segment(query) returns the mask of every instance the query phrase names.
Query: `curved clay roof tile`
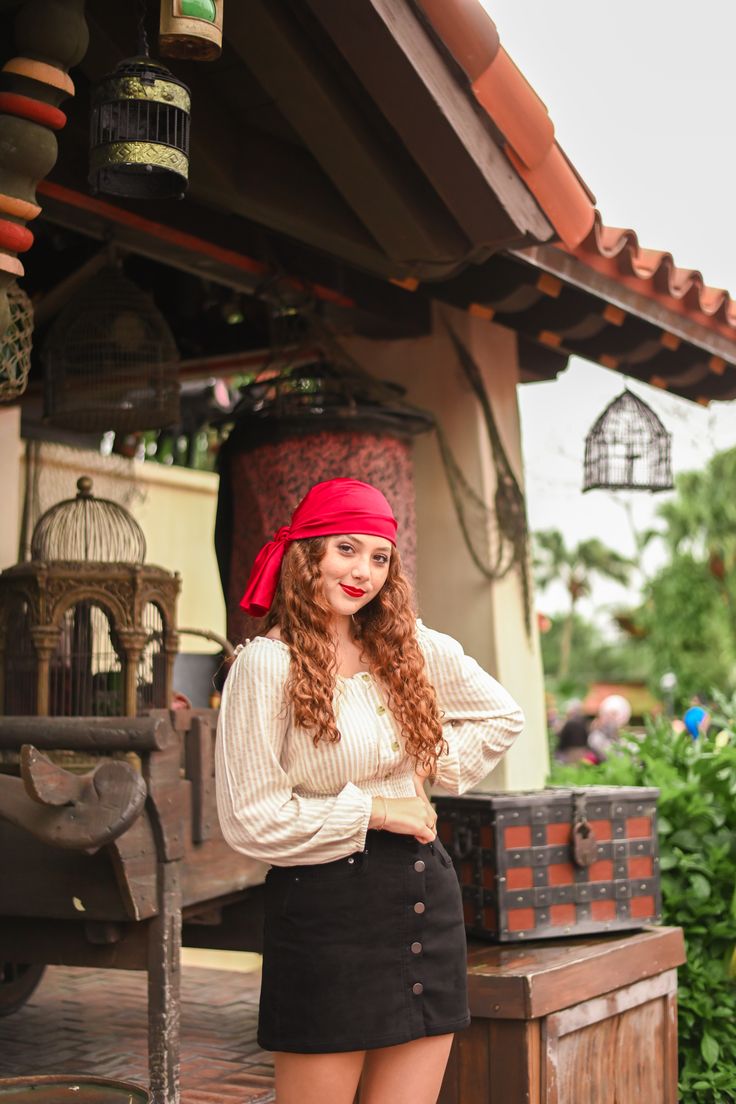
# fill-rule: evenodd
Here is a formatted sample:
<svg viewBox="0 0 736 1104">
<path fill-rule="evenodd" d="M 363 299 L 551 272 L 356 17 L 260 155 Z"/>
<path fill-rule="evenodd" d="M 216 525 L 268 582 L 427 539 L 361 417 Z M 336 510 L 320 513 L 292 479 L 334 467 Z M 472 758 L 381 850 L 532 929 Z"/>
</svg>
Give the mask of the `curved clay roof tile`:
<svg viewBox="0 0 736 1104">
<path fill-rule="evenodd" d="M 492 63 L 499 49 L 499 36 L 494 23 L 487 11 L 475 0 L 418 0 L 418 5 L 438 35 L 471 82 L 475 81 Z"/>
<path fill-rule="evenodd" d="M 502 46 L 491 65 L 472 84 L 473 93 L 514 151 L 529 169 L 537 168 L 543 163 L 555 141 L 554 127 L 544 104 Z"/>
<path fill-rule="evenodd" d="M 631 229 L 604 226 L 600 212 L 596 211 L 592 230 L 580 244 L 567 250 L 584 263 L 612 277 L 638 282 L 640 293 L 658 301 L 669 301 L 669 305 L 684 314 L 693 313 L 709 319 L 713 328 L 731 340 L 736 341 L 736 305 L 727 291 L 706 285 L 699 270 L 677 267 L 670 252 L 641 248 L 635 232 Z"/>
</svg>

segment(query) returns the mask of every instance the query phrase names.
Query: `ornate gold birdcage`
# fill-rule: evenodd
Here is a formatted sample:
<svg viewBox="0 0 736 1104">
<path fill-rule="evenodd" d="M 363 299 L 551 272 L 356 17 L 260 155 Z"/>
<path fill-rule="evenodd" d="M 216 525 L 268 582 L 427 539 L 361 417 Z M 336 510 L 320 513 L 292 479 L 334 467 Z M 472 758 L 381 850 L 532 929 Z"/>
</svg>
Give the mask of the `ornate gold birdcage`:
<svg viewBox="0 0 736 1104">
<path fill-rule="evenodd" d="M 84 476 L 77 481 L 78 496 L 55 505 L 40 518 L 33 533 L 30 559 L 0 573 L 0 715 L 101 716 L 135 715 L 146 709 L 167 707 L 171 699 L 173 664 L 177 649 L 176 601 L 180 586 L 179 575 L 145 563 L 145 540 L 139 525 L 121 505 L 92 495 L 92 480 Z"/>
</svg>

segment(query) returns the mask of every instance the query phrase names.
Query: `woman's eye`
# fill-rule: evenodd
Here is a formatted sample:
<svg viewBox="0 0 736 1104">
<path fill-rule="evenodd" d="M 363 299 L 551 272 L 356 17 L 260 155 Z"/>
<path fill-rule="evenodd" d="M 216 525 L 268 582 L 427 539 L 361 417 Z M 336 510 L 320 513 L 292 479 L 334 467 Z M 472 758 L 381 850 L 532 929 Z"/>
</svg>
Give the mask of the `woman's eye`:
<svg viewBox="0 0 736 1104">
<path fill-rule="evenodd" d="M 337 546 L 340 551 L 344 553 L 350 553 L 354 550 L 351 545 L 343 543 Z"/>
<path fill-rule="evenodd" d="M 376 562 L 381 566 L 385 566 L 388 562 L 388 557 L 382 554 L 380 554 L 375 557 Z"/>
</svg>

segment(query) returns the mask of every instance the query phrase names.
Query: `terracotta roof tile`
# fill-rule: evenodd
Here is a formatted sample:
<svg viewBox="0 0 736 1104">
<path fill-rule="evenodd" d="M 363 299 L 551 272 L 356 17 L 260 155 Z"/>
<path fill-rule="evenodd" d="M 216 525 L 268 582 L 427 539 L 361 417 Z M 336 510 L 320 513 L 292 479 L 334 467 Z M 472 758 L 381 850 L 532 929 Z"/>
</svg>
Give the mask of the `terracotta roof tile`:
<svg viewBox="0 0 736 1104">
<path fill-rule="evenodd" d="M 542 101 L 500 44 L 495 24 L 478 0 L 416 0 L 435 33 L 468 78 L 472 93 L 505 141 L 505 152 L 552 225 L 557 235 L 566 246 L 573 248 L 590 232 L 594 217 L 594 199 L 555 141 L 554 126 Z"/>
<path fill-rule="evenodd" d="M 596 211 L 594 224 L 589 234 L 576 247 L 560 246 L 583 262 L 601 273 L 625 283 L 647 297 L 657 301 L 680 314 L 693 316 L 702 324 L 736 342 L 736 304 L 726 290 L 706 285 L 701 273 L 697 270 L 677 267 L 670 252 L 641 248 L 634 230 L 604 226 L 600 213 Z"/>
<path fill-rule="evenodd" d="M 554 145 L 554 127 L 545 106 L 534 90 L 503 48 L 497 51 L 492 63 L 471 85 L 476 98 L 490 116 L 516 156 L 529 170 L 541 166 Z"/>
<path fill-rule="evenodd" d="M 498 32 L 492 19 L 477 0 L 418 0 L 419 6 L 435 31 L 470 80 L 474 81 L 484 73 L 492 63 L 500 47 Z"/>
</svg>

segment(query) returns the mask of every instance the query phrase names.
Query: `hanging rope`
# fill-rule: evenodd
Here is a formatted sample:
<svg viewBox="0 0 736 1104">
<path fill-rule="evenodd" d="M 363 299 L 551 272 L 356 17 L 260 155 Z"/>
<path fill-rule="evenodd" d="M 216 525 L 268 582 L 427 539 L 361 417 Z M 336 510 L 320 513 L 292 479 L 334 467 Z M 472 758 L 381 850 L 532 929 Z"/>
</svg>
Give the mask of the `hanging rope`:
<svg viewBox="0 0 736 1104">
<path fill-rule="evenodd" d="M 448 332 L 462 370 L 480 404 L 491 446 L 497 481 L 493 504 L 489 504 L 471 487 L 453 456 L 441 427 L 437 425 L 437 434 L 442 458 L 461 530 L 471 558 L 483 575 L 490 580 L 502 580 L 514 566 L 519 573 L 527 632 L 531 632 L 532 606 L 529 572 L 529 537 L 524 494 L 509 462 L 479 368 L 453 330 L 448 325 Z"/>
<path fill-rule="evenodd" d="M 146 29 L 147 7 L 146 0 L 139 0 L 138 5 L 138 23 L 137 27 L 138 33 L 138 56 L 148 58 L 150 55 L 148 38 Z"/>
</svg>

